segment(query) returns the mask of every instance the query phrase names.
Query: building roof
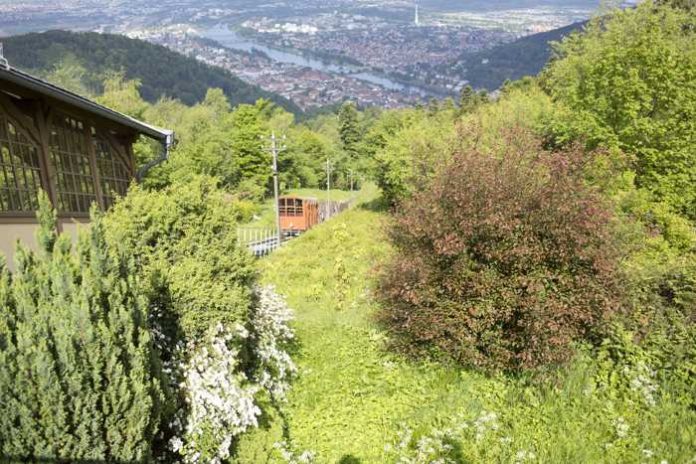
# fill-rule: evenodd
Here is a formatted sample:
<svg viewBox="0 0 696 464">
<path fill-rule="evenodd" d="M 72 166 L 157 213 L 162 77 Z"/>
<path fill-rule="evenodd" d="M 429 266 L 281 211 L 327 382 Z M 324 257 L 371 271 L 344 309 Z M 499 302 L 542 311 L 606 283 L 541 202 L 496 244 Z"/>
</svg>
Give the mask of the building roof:
<svg viewBox="0 0 696 464">
<path fill-rule="evenodd" d="M 86 98 L 7 65 L 3 66 L 0 62 L 0 86 L 3 80 L 67 104 L 97 115 L 112 122 L 128 127 L 144 135 L 166 144 L 172 143 L 173 131 L 158 128 L 94 102 Z"/>
</svg>

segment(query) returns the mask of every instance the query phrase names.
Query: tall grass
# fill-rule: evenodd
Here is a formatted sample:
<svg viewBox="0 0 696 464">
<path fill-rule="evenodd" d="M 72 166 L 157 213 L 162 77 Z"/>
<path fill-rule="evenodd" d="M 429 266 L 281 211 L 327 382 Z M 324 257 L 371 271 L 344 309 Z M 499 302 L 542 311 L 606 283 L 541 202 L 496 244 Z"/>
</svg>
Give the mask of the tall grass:
<svg viewBox="0 0 696 464">
<path fill-rule="evenodd" d="M 451 435 L 449 462 L 650 463 L 681 463 L 696 457 L 696 415 L 663 398 L 652 408 L 600 386 L 595 380 L 601 365 L 584 353 L 566 370 L 540 382 L 527 378 L 494 377 L 429 362 L 404 359 L 390 353 L 384 333 L 374 322 L 377 309 L 371 296 L 376 267 L 391 253 L 382 231 L 388 216 L 374 209 L 375 202 L 365 203 L 319 226 L 260 262 L 264 282 L 275 285 L 296 311 L 297 346 L 295 356 L 301 373 L 280 412 L 268 419 L 267 427 L 243 438 L 238 448 L 238 463 L 283 462 L 273 445 L 283 440 L 296 451 L 313 450 L 319 463 L 392 463 L 407 455 L 411 462 L 432 462 L 415 458 L 419 441 L 426 444 Z"/>
</svg>

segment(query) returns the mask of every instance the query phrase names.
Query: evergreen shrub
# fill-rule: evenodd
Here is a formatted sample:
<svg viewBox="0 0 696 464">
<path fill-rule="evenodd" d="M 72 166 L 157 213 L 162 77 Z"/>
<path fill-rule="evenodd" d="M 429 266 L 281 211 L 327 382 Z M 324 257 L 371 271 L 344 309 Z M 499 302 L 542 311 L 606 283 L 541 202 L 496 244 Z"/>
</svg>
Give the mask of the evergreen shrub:
<svg viewBox="0 0 696 464">
<path fill-rule="evenodd" d="M 112 253 L 105 241 L 104 221 L 94 210 L 91 228 L 80 237 L 75 254 L 71 249 L 71 238 L 56 235 L 56 215 L 51 211 L 46 197 L 42 196 L 38 240 L 41 249 L 36 253 L 19 244 L 15 259 L 16 271 L 12 273 L 0 262 L 0 455 L 13 459 L 30 461 L 38 459 L 144 462 L 151 456 L 151 446 L 159 424 L 163 398 L 158 365 L 148 325 L 145 301 L 139 291 L 133 257 Z"/>
</svg>

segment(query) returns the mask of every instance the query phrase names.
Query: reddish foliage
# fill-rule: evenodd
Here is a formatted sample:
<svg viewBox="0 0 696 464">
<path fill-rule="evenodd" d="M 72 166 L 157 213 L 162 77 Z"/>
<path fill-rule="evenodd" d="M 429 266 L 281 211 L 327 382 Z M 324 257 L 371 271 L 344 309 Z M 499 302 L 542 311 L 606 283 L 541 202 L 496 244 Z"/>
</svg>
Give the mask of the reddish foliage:
<svg viewBox="0 0 696 464">
<path fill-rule="evenodd" d="M 382 319 L 395 334 L 402 347 L 411 352 L 425 351 L 443 353 L 462 364 L 498 369 L 515 370 L 559 363 L 569 358 L 573 341 L 590 338 L 594 330 L 616 307 L 615 254 L 611 245 L 610 216 L 599 195 L 583 182 L 583 152 L 577 148 L 558 153 L 545 152 L 534 136 L 521 129 L 514 129 L 502 138 L 504 148 L 502 156 L 492 156 L 475 148 L 455 154 L 427 190 L 416 195 L 400 208 L 390 229 L 390 237 L 398 252 L 382 274 L 379 293 L 383 306 Z"/>
</svg>

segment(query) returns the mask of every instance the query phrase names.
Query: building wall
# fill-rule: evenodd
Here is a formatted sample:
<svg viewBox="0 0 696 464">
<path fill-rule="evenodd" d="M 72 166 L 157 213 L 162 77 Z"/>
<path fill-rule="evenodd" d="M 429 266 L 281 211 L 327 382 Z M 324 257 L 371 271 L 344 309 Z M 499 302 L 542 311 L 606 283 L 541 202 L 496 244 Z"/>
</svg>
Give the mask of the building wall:
<svg viewBox="0 0 696 464">
<path fill-rule="evenodd" d="M 14 270 L 14 253 L 17 240 L 19 240 L 25 245 L 34 250 L 38 249 L 37 242 L 35 236 L 38 225 L 35 220 L 28 220 L 21 223 L 0 223 L 0 252 L 5 258 L 8 264 L 9 270 Z M 79 231 L 90 225 L 86 219 L 60 219 L 59 224 L 62 232 L 69 235 L 74 243 L 76 243 Z"/>
</svg>

